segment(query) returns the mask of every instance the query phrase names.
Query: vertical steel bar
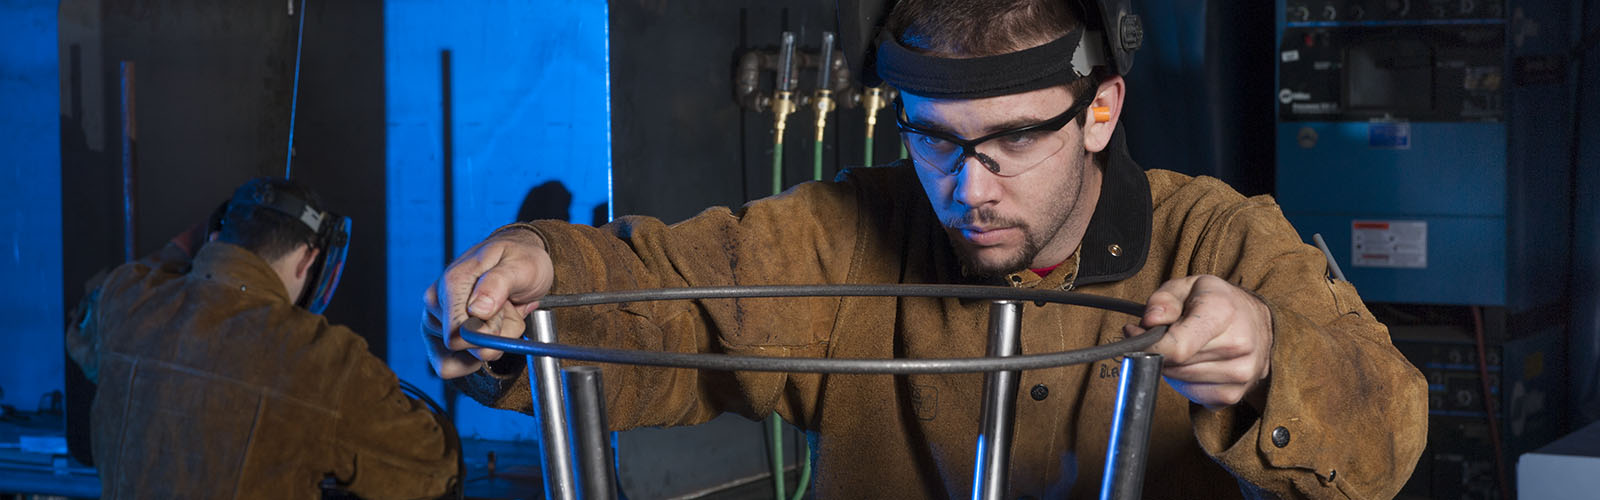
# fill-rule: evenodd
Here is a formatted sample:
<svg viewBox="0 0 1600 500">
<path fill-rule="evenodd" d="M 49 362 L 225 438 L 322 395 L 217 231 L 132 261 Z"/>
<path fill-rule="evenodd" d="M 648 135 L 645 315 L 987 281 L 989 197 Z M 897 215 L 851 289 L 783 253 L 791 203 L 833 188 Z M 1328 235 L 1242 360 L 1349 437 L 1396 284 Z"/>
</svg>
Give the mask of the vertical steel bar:
<svg viewBox="0 0 1600 500">
<path fill-rule="evenodd" d="M 541 430 L 541 457 L 544 470 L 545 497 L 549 499 L 576 500 L 577 494 L 574 483 L 573 459 L 566 419 L 567 414 L 558 359 L 546 356 L 529 356 L 531 384 L 536 389 L 535 408 Z M 536 342 L 555 343 L 557 339 L 552 311 L 541 309 L 531 315 Z"/>
<path fill-rule="evenodd" d="M 448 267 L 457 256 L 455 242 L 456 233 L 455 226 L 453 151 L 453 79 L 451 50 L 443 48 L 440 52 L 441 126 L 440 125 L 441 163 L 441 208 L 443 255 L 443 266 Z M 444 403 L 450 415 L 458 414 L 459 392 L 454 384 L 446 383 Z"/>
<path fill-rule="evenodd" d="M 972 499 L 999 500 L 1006 495 L 1009 466 L 1009 457 L 1014 427 L 1014 416 L 1020 371 L 1002 371 L 987 373 L 983 402 L 982 425 L 977 445 L 977 458 Z M 1017 301 L 994 301 L 990 309 L 988 357 L 1007 357 L 1019 352 L 1022 303 Z"/>
<path fill-rule="evenodd" d="M 1122 500 L 1140 499 L 1147 456 L 1150 426 L 1156 403 L 1157 384 L 1161 376 L 1162 355 L 1141 352 L 1128 354 L 1121 363 L 1118 393 L 1107 452 L 1105 473 L 1102 479 L 1101 499 Z"/>
<path fill-rule="evenodd" d="M 136 76 L 136 64 L 131 61 L 121 61 L 120 67 L 121 121 L 122 130 L 121 139 L 121 160 L 122 174 L 123 206 L 124 256 L 127 262 L 135 259 L 136 238 L 135 219 L 135 178 L 137 166 Z"/>
<path fill-rule="evenodd" d="M 615 499 L 617 495 L 614 472 L 611 461 L 612 455 L 604 410 L 604 397 L 601 368 L 593 366 L 577 366 L 562 369 L 567 393 L 576 448 L 578 476 L 578 489 L 584 499 Z"/>
</svg>

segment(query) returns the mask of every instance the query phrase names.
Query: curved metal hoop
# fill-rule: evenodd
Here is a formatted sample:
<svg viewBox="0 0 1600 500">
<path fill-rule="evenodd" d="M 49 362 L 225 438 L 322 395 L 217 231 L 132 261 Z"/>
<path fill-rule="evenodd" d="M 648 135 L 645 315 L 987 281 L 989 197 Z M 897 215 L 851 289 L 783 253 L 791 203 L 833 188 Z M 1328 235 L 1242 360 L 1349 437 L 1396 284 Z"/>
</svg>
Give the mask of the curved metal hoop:
<svg viewBox="0 0 1600 500">
<path fill-rule="evenodd" d="M 873 374 L 916 374 L 988 372 L 985 384 L 982 428 L 979 439 L 978 458 L 974 481 L 974 498 L 999 499 L 1005 494 L 1015 398 L 1020 371 L 1092 362 L 1128 353 L 1123 361 L 1101 498 L 1134 499 L 1139 497 L 1149 425 L 1155 401 L 1155 381 L 1158 377 L 1162 356 L 1137 352 L 1161 340 L 1167 328 L 1158 326 L 1145 334 L 1105 345 L 1047 354 L 1015 355 L 1023 302 L 1081 305 L 1141 316 L 1145 306 L 1130 301 L 1080 293 L 963 285 L 797 285 L 657 289 L 544 297 L 528 321 L 538 341 L 504 338 L 479 332 L 484 323 L 473 318 L 460 327 L 460 335 L 470 344 L 529 356 L 530 386 L 539 388 L 535 405 L 544 438 L 541 455 L 547 466 L 546 496 L 576 500 L 580 481 L 574 479 L 563 394 L 571 390 L 577 402 L 602 399 L 597 370 L 593 366 L 567 370 L 589 370 L 588 382 L 562 385 L 556 358 L 612 363 L 719 370 Z M 818 296 L 926 297 L 991 300 L 989 357 L 936 359 L 868 359 L 796 358 L 677 353 L 582 347 L 558 344 L 551 308 L 643 301 Z M 579 404 L 573 429 L 589 443 L 578 451 L 586 458 L 582 483 L 589 497 L 614 497 L 603 488 L 610 483 L 603 433 L 605 418 L 598 402 Z"/>
<path fill-rule="evenodd" d="M 990 372 L 1040 369 L 1092 362 L 1146 349 L 1164 337 L 1166 326 L 1159 326 L 1142 335 L 1107 344 L 1062 352 L 1002 357 L 927 359 L 875 359 L 795 358 L 678 353 L 586 347 L 501 337 L 476 331 L 483 323 L 478 320 L 470 320 L 459 329 L 463 339 L 473 345 L 519 354 L 596 362 L 731 371 L 868 374 L 924 374 Z M 739 298 L 838 296 L 933 297 L 1050 303 L 1088 306 L 1137 316 L 1142 314 L 1144 305 L 1110 297 L 1063 291 L 1023 290 L 1001 287 L 965 285 L 785 285 L 781 286 L 741 286 L 658 289 L 551 296 L 540 299 L 542 309 L 646 301 Z"/>
</svg>

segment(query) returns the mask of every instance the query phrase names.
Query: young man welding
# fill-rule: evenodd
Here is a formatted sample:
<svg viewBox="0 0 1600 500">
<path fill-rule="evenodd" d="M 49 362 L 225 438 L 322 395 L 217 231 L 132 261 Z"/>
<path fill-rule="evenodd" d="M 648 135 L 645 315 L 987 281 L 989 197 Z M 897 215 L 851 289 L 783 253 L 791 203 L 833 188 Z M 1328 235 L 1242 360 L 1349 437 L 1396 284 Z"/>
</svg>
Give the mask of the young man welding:
<svg viewBox="0 0 1600 500">
<path fill-rule="evenodd" d="M 1171 328 L 1151 350 L 1166 357 L 1150 441 L 1145 498 L 1234 498 L 1246 496 L 1387 498 L 1399 491 L 1423 449 L 1426 431 L 1426 381 L 1398 352 L 1348 283 L 1327 279 L 1323 255 L 1301 241 L 1269 197 L 1245 198 L 1215 179 L 1140 169 L 1130 158 L 1118 123 L 1127 93 L 1123 78 L 1132 54 L 1110 46 L 1134 35 L 1100 36 L 1126 6 L 1046 0 L 904 1 L 892 8 L 876 53 L 876 73 L 901 92 L 897 118 L 911 161 L 843 173 L 836 182 L 808 183 L 733 211 L 716 207 L 675 226 L 634 216 L 598 229 L 544 221 L 507 226 L 458 258 L 425 296 L 434 367 L 488 405 L 527 411 L 531 403 L 523 359 L 464 344 L 455 331 L 468 316 L 484 319 L 496 334 L 516 337 L 540 296 L 621 289 L 725 285 L 841 283 L 977 283 L 1075 291 L 1147 302 L 1143 318 L 1084 308 L 1030 305 L 1023 316 L 1022 353 L 1055 352 L 1107 343 L 1161 324 Z M 947 498 L 970 493 L 982 378 L 977 375 L 862 376 L 699 371 L 606 365 L 607 410 L 614 428 L 694 424 L 731 411 L 755 418 L 773 411 L 816 436 L 819 496 L 835 498 Z M 984 356 L 987 304 L 947 299 L 842 298 L 670 301 L 556 310 L 564 343 L 672 351 L 845 358 L 936 358 Z M 1117 383 L 1114 359 L 1092 364 L 1023 372 L 1016 407 L 1009 485 L 1012 497 L 1088 497 L 1098 489 Z"/>
<path fill-rule="evenodd" d="M 320 316 L 336 288 L 348 241 L 349 219 L 326 212 L 313 192 L 288 179 L 259 178 L 242 185 L 208 227 L 196 226 L 153 256 L 117 267 L 90 297 L 68 334 L 69 352 L 98 386 L 91 415 L 93 453 L 105 498 L 319 498 L 327 488 L 371 498 L 416 498 L 444 496 L 459 479 L 459 447 L 452 429 L 425 406 L 403 394 L 394 375 L 357 334 Z"/>
</svg>

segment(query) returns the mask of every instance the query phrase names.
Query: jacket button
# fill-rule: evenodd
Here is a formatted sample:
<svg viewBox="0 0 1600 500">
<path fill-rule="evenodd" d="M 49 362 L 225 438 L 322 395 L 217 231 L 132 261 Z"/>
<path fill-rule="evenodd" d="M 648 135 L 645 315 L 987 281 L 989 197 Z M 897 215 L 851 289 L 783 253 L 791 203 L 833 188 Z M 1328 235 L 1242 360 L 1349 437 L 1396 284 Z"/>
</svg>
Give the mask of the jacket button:
<svg viewBox="0 0 1600 500">
<path fill-rule="evenodd" d="M 1122 253 L 1122 248 L 1117 244 L 1112 244 L 1108 246 L 1108 252 L 1114 257 L 1119 257 Z"/>
<path fill-rule="evenodd" d="M 1036 401 L 1041 401 L 1047 398 L 1049 393 L 1048 387 L 1044 384 L 1040 383 L 1032 387 L 1029 394 Z"/>
<path fill-rule="evenodd" d="M 1284 427 L 1279 426 L 1272 431 L 1271 436 L 1273 444 L 1279 448 L 1286 447 L 1289 443 L 1291 438 L 1289 430 Z"/>
</svg>

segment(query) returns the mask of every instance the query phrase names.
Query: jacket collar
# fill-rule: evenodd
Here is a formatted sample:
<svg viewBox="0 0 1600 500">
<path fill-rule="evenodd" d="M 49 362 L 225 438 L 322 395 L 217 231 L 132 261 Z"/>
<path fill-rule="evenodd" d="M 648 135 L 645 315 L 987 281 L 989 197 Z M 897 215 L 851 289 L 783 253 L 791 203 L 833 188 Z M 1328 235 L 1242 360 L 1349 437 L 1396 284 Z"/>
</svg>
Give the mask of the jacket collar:
<svg viewBox="0 0 1600 500">
<path fill-rule="evenodd" d="M 194 278 L 220 283 L 229 288 L 237 287 L 241 291 L 248 292 L 265 293 L 285 302 L 293 302 L 289 299 L 287 290 L 281 279 L 265 260 L 253 252 L 233 244 L 217 241 L 205 243 L 196 256 L 190 276 Z"/>
<path fill-rule="evenodd" d="M 1077 285 L 1113 282 L 1128 278 L 1138 273 L 1148 257 L 1152 226 L 1152 198 L 1148 180 L 1143 170 L 1128 154 L 1123 126 L 1119 124 L 1111 139 L 1108 163 L 1105 167 L 1100 196 L 1081 243 Z"/>
</svg>

